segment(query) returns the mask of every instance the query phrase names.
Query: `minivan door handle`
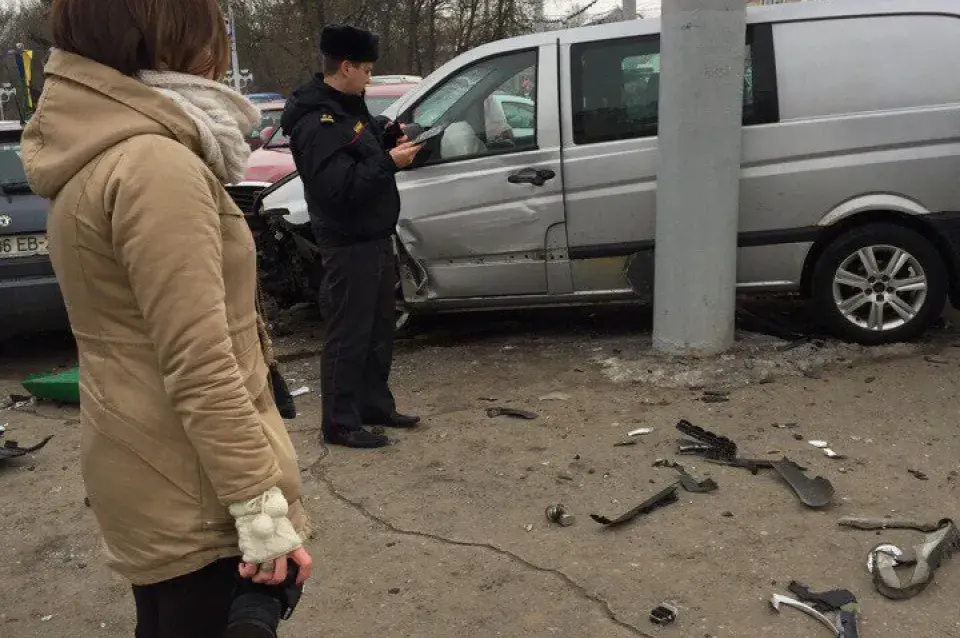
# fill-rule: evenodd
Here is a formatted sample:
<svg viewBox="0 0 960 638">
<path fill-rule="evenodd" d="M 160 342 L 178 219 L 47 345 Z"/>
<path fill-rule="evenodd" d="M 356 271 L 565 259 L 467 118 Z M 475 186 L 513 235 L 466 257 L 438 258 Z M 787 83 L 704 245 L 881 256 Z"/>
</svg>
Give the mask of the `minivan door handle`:
<svg viewBox="0 0 960 638">
<path fill-rule="evenodd" d="M 525 168 L 508 176 L 508 182 L 515 184 L 520 184 L 525 183 L 540 187 L 545 185 L 547 181 L 556 178 L 556 173 L 550 169 Z"/>
</svg>

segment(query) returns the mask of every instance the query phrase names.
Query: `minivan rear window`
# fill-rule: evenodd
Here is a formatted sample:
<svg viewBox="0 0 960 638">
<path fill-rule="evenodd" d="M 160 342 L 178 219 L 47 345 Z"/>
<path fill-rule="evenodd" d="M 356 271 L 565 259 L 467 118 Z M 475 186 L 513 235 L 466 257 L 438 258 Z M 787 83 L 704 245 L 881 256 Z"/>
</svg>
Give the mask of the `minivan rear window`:
<svg viewBox="0 0 960 638">
<path fill-rule="evenodd" d="M 660 43 L 658 35 L 576 44 L 571 50 L 572 101 L 574 140 L 577 145 L 633 138 L 653 137 L 658 134 L 660 71 Z M 748 37 L 744 83 L 744 124 L 751 124 L 769 121 L 769 112 L 761 114 L 756 104 L 757 100 L 755 48 Z M 772 53 L 769 62 L 772 68 Z"/>
<path fill-rule="evenodd" d="M 21 147 L 19 142 L 7 141 L 0 140 L 0 185 L 7 187 L 23 187 L 27 185 L 27 179 L 24 170 L 21 158 Z"/>
</svg>

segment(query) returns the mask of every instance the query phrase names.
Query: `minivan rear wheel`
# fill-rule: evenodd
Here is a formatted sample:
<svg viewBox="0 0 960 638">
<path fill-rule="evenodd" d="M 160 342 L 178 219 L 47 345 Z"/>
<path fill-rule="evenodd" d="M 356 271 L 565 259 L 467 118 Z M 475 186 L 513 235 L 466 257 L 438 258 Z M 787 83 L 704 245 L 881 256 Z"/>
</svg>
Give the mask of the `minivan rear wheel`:
<svg viewBox="0 0 960 638">
<path fill-rule="evenodd" d="M 911 340 L 918 337 L 936 321 L 945 306 L 949 285 L 947 271 L 942 259 L 932 242 L 913 230 L 891 224 L 872 224 L 850 230 L 836 239 L 825 248 L 815 267 L 813 278 L 813 292 L 817 309 L 834 333 L 841 338 L 867 345 L 873 345 Z"/>
</svg>

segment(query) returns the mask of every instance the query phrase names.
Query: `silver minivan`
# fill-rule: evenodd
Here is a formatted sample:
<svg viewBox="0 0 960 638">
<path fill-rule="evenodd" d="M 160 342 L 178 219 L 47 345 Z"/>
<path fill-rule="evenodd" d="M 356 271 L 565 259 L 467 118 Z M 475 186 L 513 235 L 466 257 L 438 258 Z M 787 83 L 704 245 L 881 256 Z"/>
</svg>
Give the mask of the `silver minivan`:
<svg viewBox="0 0 960 638">
<path fill-rule="evenodd" d="M 801 3 L 749 9 L 746 45 L 738 280 L 742 292 L 799 292 L 812 297 L 824 320 L 842 337 L 868 344 L 915 338 L 939 316 L 947 299 L 960 304 L 960 72 L 960 4 L 953 0 L 848 0 Z M 444 65 L 388 110 L 387 116 L 428 127 L 446 127 L 428 146 L 420 165 L 399 175 L 403 204 L 397 243 L 403 313 L 440 312 L 651 299 L 658 158 L 659 20 L 640 20 L 519 37 L 482 46 Z M 301 183 L 293 174 L 263 194 L 261 214 L 282 219 L 287 228 L 309 228 Z"/>
</svg>

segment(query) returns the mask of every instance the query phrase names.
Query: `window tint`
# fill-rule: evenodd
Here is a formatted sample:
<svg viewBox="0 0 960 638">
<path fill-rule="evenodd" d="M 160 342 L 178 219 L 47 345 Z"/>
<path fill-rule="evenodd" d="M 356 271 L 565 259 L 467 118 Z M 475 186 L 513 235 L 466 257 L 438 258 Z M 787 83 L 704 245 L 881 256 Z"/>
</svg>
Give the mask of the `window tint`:
<svg viewBox="0 0 960 638">
<path fill-rule="evenodd" d="M 774 40 L 777 53 L 777 72 L 783 117 L 792 119 L 934 106 L 960 103 L 960 75 L 955 68 L 960 57 L 960 19 L 950 16 L 899 15 L 854 18 L 839 20 L 774 25 Z"/>
<path fill-rule="evenodd" d="M 515 152 L 536 148 L 536 85 L 537 55 L 534 50 L 484 60 L 448 78 L 415 107 L 410 118 L 414 122 L 427 128 L 442 125 L 447 127 L 439 141 L 439 153 L 434 152 L 435 161 L 446 161 L 493 154 Z"/>
<path fill-rule="evenodd" d="M 574 45 L 571 56 L 572 72 L 574 141 L 578 144 L 656 136 L 658 132 L 658 120 L 660 77 L 660 49 L 658 36 L 641 37 Z M 756 123 L 754 116 L 754 64 L 752 58 L 753 47 L 748 43 L 746 50 L 744 105 L 744 123 Z"/>
</svg>

